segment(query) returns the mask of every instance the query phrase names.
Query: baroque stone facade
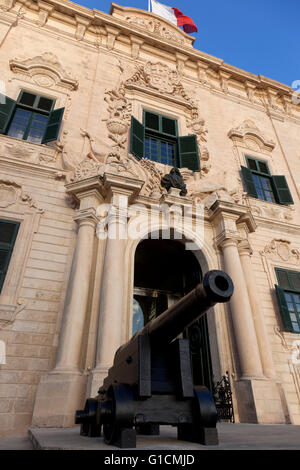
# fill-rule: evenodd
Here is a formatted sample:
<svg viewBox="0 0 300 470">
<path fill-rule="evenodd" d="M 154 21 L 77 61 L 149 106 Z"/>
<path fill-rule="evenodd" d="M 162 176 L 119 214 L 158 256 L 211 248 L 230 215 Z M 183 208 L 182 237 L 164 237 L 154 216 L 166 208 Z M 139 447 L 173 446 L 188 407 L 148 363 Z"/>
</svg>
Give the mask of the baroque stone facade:
<svg viewBox="0 0 300 470">
<path fill-rule="evenodd" d="M 0 0 L 0 39 L 1 93 L 16 101 L 22 90 L 55 100 L 55 109 L 65 108 L 58 138 L 47 144 L 35 143 L 0 134 L 0 220 L 20 222 L 20 226 L 0 297 L 0 339 L 5 346 L 6 360 L 0 367 L 0 436 L 25 433 L 30 426 L 73 426 L 74 411 L 82 407 L 85 397 L 95 394 L 113 360 L 114 351 L 132 335 L 135 257 L 136 249 L 149 232 L 147 223 L 150 212 L 159 214 L 152 231 L 172 229 L 184 234 L 184 243 L 192 242 L 200 270 L 225 269 L 233 279 L 236 291 L 229 306 L 216 306 L 207 319 L 213 377 L 217 381 L 228 369 L 231 378 L 236 420 L 246 422 L 300 424 L 299 333 L 286 331 L 275 293 L 276 269 L 300 272 L 300 192 L 300 105 L 295 102 L 291 88 L 268 78 L 254 75 L 227 64 L 221 60 L 193 48 L 194 39 L 155 14 L 112 4 L 110 15 L 61 0 Z M 161 186 L 161 178 L 170 172 L 171 166 L 145 158 L 137 158 L 131 151 L 132 116 L 142 123 L 144 110 L 176 120 L 179 136 L 195 136 L 201 169 L 180 168 L 188 193 L 182 196 Z M 265 162 L 272 175 L 284 175 L 295 204 L 286 205 L 251 197 L 243 182 L 241 167 L 247 167 L 247 157 Z M 137 205 L 141 206 L 139 238 L 114 240 L 101 235 L 115 229 L 120 232 L 137 221 Z M 203 236 L 194 233 L 193 224 L 201 220 L 204 226 Z M 176 207 L 169 219 L 159 209 Z M 185 209 L 189 213 L 187 225 L 183 227 L 181 215 Z M 204 209 L 199 215 L 195 209 L 196 203 Z M 129 205 L 129 212 L 122 211 L 122 204 Z"/>
</svg>

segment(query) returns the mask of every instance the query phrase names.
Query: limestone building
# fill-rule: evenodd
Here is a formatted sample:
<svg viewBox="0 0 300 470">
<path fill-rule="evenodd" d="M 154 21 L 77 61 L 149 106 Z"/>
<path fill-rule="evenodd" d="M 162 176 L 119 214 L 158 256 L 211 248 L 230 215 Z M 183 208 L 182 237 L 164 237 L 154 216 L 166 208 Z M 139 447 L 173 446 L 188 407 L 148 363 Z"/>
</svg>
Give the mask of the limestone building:
<svg viewBox="0 0 300 470">
<path fill-rule="evenodd" d="M 236 421 L 245 422 L 300 424 L 300 225 L 299 202 L 300 160 L 300 106 L 290 87 L 265 77 L 248 73 L 192 47 L 195 39 L 153 13 L 112 4 L 110 14 L 85 8 L 67 0 L 0 0 L 0 47 L 1 91 L 0 114 L 0 325 L 1 353 L 0 378 L 0 436 L 25 433 L 29 426 L 73 426 L 74 411 L 82 406 L 86 396 L 95 395 L 119 345 L 130 338 L 134 331 L 192 288 L 208 269 L 223 269 L 232 277 L 236 291 L 229 305 L 218 305 L 185 333 L 192 338 L 192 365 L 195 382 L 210 386 L 229 370 Z M 161 178 L 175 166 L 179 168 L 188 190 L 187 195 L 161 187 Z M 124 235 L 130 226 L 136 236 L 109 237 L 110 232 Z"/>
</svg>

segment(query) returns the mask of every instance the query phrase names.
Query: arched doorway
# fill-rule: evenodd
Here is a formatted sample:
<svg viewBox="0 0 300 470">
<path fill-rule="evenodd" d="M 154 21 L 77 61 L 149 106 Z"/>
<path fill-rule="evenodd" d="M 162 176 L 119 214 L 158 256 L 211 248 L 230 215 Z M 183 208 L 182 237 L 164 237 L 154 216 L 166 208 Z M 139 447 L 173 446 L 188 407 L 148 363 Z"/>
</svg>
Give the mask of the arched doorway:
<svg viewBox="0 0 300 470">
<path fill-rule="evenodd" d="M 147 239 L 140 242 L 135 253 L 133 315 L 132 333 L 135 333 L 151 320 L 159 315 L 195 287 L 202 279 L 202 273 L 200 265 L 192 251 L 185 250 L 185 245 L 177 240 Z M 194 381 L 194 385 L 205 385 L 212 390 L 212 367 L 208 331 L 207 318 L 205 314 L 197 321 L 183 332 L 183 336 L 190 338 L 191 360 Z"/>
</svg>

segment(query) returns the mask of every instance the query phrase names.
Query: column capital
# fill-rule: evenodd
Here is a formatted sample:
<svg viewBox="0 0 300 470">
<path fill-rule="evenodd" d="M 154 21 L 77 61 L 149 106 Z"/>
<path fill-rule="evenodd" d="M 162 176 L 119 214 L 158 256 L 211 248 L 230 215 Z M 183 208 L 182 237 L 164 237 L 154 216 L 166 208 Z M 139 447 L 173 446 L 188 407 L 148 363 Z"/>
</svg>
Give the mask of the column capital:
<svg viewBox="0 0 300 470">
<path fill-rule="evenodd" d="M 221 248 L 222 250 L 230 246 L 238 247 L 239 240 L 238 235 L 237 233 L 229 235 L 231 234 L 225 232 L 223 233 L 215 239 L 215 244 L 217 248 Z"/>
<path fill-rule="evenodd" d="M 91 225 L 96 228 L 96 226 L 99 221 L 97 217 L 96 216 L 96 212 L 94 208 L 90 208 L 88 209 L 79 210 L 73 219 L 73 220 L 77 222 L 79 226 L 86 225 Z"/>
<path fill-rule="evenodd" d="M 256 228 L 256 223 L 248 207 L 243 205 L 235 204 L 229 202 L 216 200 L 209 210 L 209 219 L 214 227 L 216 235 L 215 236 L 215 242 L 217 247 L 221 246 L 228 239 L 234 240 L 235 244 L 247 238 L 249 233 L 254 232 Z"/>
<path fill-rule="evenodd" d="M 127 198 L 128 202 L 133 202 L 138 195 L 144 185 L 144 181 L 134 178 L 127 177 L 114 174 L 110 173 L 105 173 L 103 177 L 103 183 L 104 193 L 107 198 L 109 198 L 111 203 L 118 205 L 119 200 L 122 196 Z"/>
<path fill-rule="evenodd" d="M 250 257 L 253 253 L 252 247 L 247 239 L 245 239 L 238 242 L 238 249 L 239 253 L 241 256 L 245 256 L 245 255 Z"/>
<path fill-rule="evenodd" d="M 72 195 L 76 201 L 80 203 L 79 210 L 84 210 L 93 209 L 96 211 L 97 207 L 104 201 L 102 193 L 103 189 L 102 177 L 98 176 L 87 178 L 88 179 L 78 181 L 65 185 L 66 190 L 67 194 Z"/>
</svg>

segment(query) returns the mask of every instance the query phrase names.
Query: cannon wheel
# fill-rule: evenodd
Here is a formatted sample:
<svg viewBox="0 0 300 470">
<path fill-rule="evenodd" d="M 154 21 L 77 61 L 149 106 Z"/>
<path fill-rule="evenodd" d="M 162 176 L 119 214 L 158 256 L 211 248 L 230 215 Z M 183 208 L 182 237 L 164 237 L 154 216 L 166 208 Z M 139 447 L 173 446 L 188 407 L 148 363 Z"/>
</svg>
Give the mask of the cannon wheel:
<svg viewBox="0 0 300 470">
<path fill-rule="evenodd" d="M 205 445 L 218 445 L 218 435 L 216 427 L 217 417 L 217 410 L 212 396 L 209 390 L 203 386 L 195 386 L 194 389 L 193 410 L 193 423 L 179 424 L 177 425 L 178 433 L 178 439 L 192 442 L 196 442 Z"/>
<path fill-rule="evenodd" d="M 132 390 L 130 386 L 123 384 L 114 384 L 108 388 L 106 404 L 110 409 L 109 417 L 103 425 L 103 434 L 105 443 L 119 446 L 120 447 L 136 447 L 136 432 L 133 428 L 134 414 L 134 407 L 133 409 L 134 402 Z"/>
</svg>

